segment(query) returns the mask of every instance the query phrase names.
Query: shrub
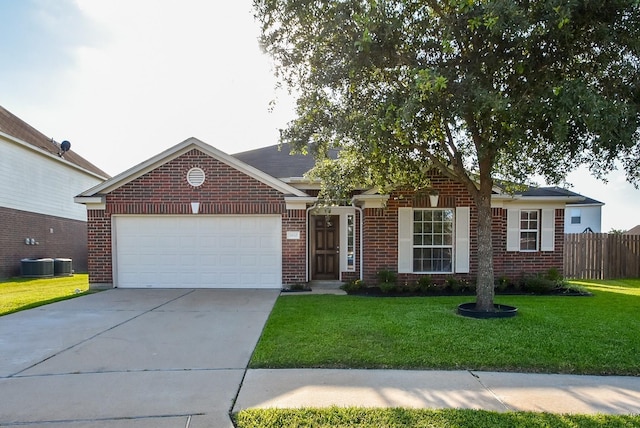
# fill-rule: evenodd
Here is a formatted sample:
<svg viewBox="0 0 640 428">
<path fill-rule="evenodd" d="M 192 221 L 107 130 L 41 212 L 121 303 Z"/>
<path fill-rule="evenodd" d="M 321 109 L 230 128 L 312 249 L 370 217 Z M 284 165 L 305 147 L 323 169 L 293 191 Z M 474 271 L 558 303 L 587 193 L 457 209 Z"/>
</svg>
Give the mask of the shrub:
<svg viewBox="0 0 640 428">
<path fill-rule="evenodd" d="M 505 291 L 507 288 L 510 282 L 507 276 L 501 275 L 495 282 L 495 289 L 498 291 Z"/>
<path fill-rule="evenodd" d="M 471 292 L 471 293 L 475 292 L 476 288 L 476 284 L 475 282 L 471 282 L 467 280 L 460 280 L 459 283 L 460 283 L 460 287 L 462 292 Z"/>
<path fill-rule="evenodd" d="M 395 284 L 397 281 L 397 276 L 395 272 L 388 270 L 382 270 L 377 273 L 377 276 L 380 283 L 390 283 Z"/>
<path fill-rule="evenodd" d="M 394 283 L 386 282 L 382 282 L 378 284 L 380 289 L 383 293 L 389 293 L 393 291 L 396 291 L 396 284 Z"/>
<path fill-rule="evenodd" d="M 446 288 L 450 289 L 451 292 L 457 293 L 461 291 L 462 287 L 462 285 L 460 281 L 455 278 L 456 277 L 450 276 L 452 277 L 449 277 L 445 280 Z"/>
<path fill-rule="evenodd" d="M 403 287 L 401 289 L 402 291 L 406 291 L 412 293 L 418 292 L 421 291 L 419 281 L 414 281 L 416 282 L 409 283 L 405 283 Z"/>
<path fill-rule="evenodd" d="M 525 291 L 530 292 L 536 294 L 546 294 L 552 292 L 556 287 L 556 283 L 542 275 L 538 274 L 533 276 L 526 277 L 524 280 L 523 287 Z"/>
<path fill-rule="evenodd" d="M 545 278 L 551 281 L 558 283 L 562 283 L 564 280 L 563 276 L 562 276 L 557 268 L 549 268 L 545 274 Z"/>
<path fill-rule="evenodd" d="M 340 286 L 340 289 L 344 290 L 345 292 L 356 291 L 361 289 L 365 287 L 365 283 L 360 279 L 354 279 Z"/>
<path fill-rule="evenodd" d="M 559 288 L 566 288 L 568 285 L 568 283 L 556 268 L 550 268 L 545 274 L 545 278 L 553 282 L 554 282 L 555 286 Z"/>
<path fill-rule="evenodd" d="M 434 284 L 432 279 L 429 275 L 425 275 L 420 277 L 420 278 L 417 282 L 417 289 L 421 292 L 428 292 L 436 288 L 435 284 Z"/>
</svg>

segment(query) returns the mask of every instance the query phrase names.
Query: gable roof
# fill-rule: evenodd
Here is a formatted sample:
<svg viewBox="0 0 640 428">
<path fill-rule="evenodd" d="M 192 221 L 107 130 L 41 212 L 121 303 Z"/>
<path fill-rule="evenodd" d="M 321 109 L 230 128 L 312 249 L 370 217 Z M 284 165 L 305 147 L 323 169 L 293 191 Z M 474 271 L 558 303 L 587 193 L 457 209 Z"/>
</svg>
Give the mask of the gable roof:
<svg viewBox="0 0 640 428">
<path fill-rule="evenodd" d="M 603 206 L 604 203 L 564 188 L 554 186 L 552 187 L 539 187 L 537 188 L 531 187 L 523 193 L 524 195 L 535 196 L 556 196 L 577 197 L 584 198 L 581 200 L 571 202 L 567 202 L 567 205 L 596 205 Z"/>
<path fill-rule="evenodd" d="M 622 234 L 626 235 L 640 235 L 640 225 L 636 225 L 636 226 L 627 231 Z"/>
<path fill-rule="evenodd" d="M 313 155 L 291 154 L 291 146 L 287 143 L 283 143 L 238 153 L 232 155 L 233 157 L 262 171 L 272 176 L 286 181 L 292 178 L 302 178 L 315 164 L 315 158 Z M 329 156 L 334 159 L 337 158 L 338 149 L 333 149 L 329 151 Z"/>
<path fill-rule="evenodd" d="M 168 162 L 188 152 L 193 149 L 197 149 L 210 156 L 279 191 L 286 195 L 303 196 L 309 195 L 269 175 L 264 172 L 229 155 L 207 144 L 196 138 L 192 137 L 186 140 L 102 183 L 87 190 L 76 197 L 76 203 L 96 203 L 95 197 L 106 194 L 126 184 Z"/>
<path fill-rule="evenodd" d="M 4 108 L 0 105 L 0 133 L 6 136 L 19 143 L 26 143 L 26 146 L 59 158 L 60 146 L 55 142 Z M 68 151 L 64 154 L 63 159 L 72 164 L 96 175 L 104 179 L 110 177 L 109 175 L 74 151 Z"/>
</svg>

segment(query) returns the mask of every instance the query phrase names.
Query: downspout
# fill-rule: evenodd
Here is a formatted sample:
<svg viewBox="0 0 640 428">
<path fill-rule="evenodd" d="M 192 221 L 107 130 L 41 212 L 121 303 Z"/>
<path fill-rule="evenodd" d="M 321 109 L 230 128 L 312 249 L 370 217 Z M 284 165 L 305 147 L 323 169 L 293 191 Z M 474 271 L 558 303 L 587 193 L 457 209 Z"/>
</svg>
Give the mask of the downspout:
<svg viewBox="0 0 640 428">
<path fill-rule="evenodd" d="M 360 263 L 360 280 L 363 280 L 363 265 L 364 261 L 363 252 L 363 237 L 364 233 L 363 228 L 363 209 L 355 205 L 355 204 L 352 200 L 352 207 L 360 213 L 359 230 L 360 230 L 359 237 L 359 245 L 360 249 L 359 253 Z"/>
<path fill-rule="evenodd" d="M 309 283 L 310 280 L 309 275 L 309 234 L 310 230 L 309 226 L 310 220 L 309 215 L 311 210 L 317 208 L 317 203 L 316 203 L 306 209 L 306 217 L 305 222 L 306 226 L 305 241 L 305 283 Z"/>
</svg>

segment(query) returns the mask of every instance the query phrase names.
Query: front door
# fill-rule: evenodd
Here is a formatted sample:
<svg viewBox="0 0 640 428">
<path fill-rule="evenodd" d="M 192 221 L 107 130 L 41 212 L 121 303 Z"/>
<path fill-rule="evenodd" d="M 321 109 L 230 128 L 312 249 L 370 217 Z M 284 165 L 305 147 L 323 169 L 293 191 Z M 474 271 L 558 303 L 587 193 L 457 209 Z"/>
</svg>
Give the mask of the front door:
<svg viewBox="0 0 640 428">
<path fill-rule="evenodd" d="M 312 280 L 339 280 L 339 216 L 330 216 L 320 215 L 311 217 L 312 230 L 311 239 Z"/>
</svg>

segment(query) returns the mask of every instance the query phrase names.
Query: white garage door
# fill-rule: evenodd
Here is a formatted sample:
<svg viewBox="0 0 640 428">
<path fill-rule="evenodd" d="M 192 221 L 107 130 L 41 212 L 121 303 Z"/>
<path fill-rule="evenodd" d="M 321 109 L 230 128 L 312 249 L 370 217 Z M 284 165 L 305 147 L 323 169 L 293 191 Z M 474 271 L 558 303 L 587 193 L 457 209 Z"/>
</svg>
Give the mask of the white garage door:
<svg viewBox="0 0 640 428">
<path fill-rule="evenodd" d="M 166 288 L 281 288 L 281 220 L 279 216 L 195 216 L 114 216 L 114 268 L 115 286 L 123 288 L 149 287 Z"/>
</svg>

